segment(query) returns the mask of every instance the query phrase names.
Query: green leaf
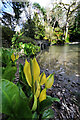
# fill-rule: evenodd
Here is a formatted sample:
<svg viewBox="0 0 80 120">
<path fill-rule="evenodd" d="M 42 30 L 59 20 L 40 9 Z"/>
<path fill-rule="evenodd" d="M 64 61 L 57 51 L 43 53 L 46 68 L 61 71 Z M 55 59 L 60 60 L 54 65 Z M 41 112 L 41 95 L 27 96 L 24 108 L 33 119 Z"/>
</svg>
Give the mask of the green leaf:
<svg viewBox="0 0 80 120">
<path fill-rule="evenodd" d="M 17 70 L 17 69 L 18 68 L 9 66 L 7 67 L 6 67 L 4 72 L 2 76 L 3 79 L 6 79 L 10 81 L 13 81 L 15 77 L 15 74 Z"/>
<path fill-rule="evenodd" d="M 32 107 L 32 111 L 35 111 L 37 108 L 37 98 L 35 94 L 34 96 L 34 102 Z"/>
<path fill-rule="evenodd" d="M 37 112 L 34 112 L 32 116 L 32 120 L 38 120 L 38 117 Z"/>
<path fill-rule="evenodd" d="M 39 104 L 39 105 L 38 111 L 41 113 L 47 108 L 51 106 L 54 101 L 60 102 L 58 101 L 61 101 L 57 98 L 52 98 L 51 96 L 47 96 L 47 98 Z"/>
<path fill-rule="evenodd" d="M 0 83 L 0 89 L 2 93 L 2 111 L 0 111 L 1 112 L 7 115 L 13 119 L 13 118 L 17 120 L 19 119 L 19 120 L 30 118 L 32 117 L 32 114 L 28 105 L 28 98 L 27 98 L 21 88 L 20 91 L 17 86 L 13 83 L 7 80 L 2 80 L 2 88 L 1 85 L 1 80 Z"/>
<path fill-rule="evenodd" d="M 54 116 L 54 111 L 50 108 L 46 110 L 45 110 L 42 115 L 42 119 L 46 119 L 45 120 L 49 118 L 53 118 Z"/>
</svg>

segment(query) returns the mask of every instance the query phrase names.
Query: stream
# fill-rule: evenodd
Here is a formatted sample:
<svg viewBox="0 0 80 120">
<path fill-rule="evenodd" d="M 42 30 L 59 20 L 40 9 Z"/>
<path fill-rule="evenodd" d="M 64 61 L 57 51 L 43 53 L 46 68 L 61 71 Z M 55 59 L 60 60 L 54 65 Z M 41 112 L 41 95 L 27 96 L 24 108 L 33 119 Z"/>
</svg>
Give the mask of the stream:
<svg viewBox="0 0 80 120">
<path fill-rule="evenodd" d="M 66 44 L 68 45 L 61 46 L 57 46 L 55 45 L 51 46 L 47 49 L 41 52 L 41 53 L 38 57 L 38 61 L 41 68 L 49 71 L 50 73 L 55 72 L 63 75 L 64 76 L 69 76 L 67 77 L 74 79 L 72 78 L 77 79 L 79 76 L 79 63 L 80 55 L 79 57 L 80 49 L 80 44 Z"/>
</svg>

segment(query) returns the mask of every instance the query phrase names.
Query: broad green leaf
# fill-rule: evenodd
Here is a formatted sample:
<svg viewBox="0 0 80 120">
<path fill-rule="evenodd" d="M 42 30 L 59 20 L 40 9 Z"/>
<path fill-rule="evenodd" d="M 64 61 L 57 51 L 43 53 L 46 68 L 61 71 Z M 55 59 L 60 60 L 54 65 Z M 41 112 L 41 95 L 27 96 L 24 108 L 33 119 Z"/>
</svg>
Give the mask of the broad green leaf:
<svg viewBox="0 0 80 120">
<path fill-rule="evenodd" d="M 7 68 L 6 66 L 4 73 L 2 75 L 3 80 L 4 79 L 8 79 L 9 81 L 13 81 L 15 78 L 15 74 L 17 70 L 17 68 L 15 67 L 8 66 Z"/>
<path fill-rule="evenodd" d="M 40 102 L 46 99 L 46 88 L 44 88 L 41 92 L 39 98 L 39 102 Z"/>
<path fill-rule="evenodd" d="M 22 89 L 19 90 L 17 86 L 13 83 L 7 80 L 2 80 L 2 89 L 0 86 L 0 89 L 2 93 L 2 113 L 9 115 L 10 117 L 14 117 L 16 119 L 20 119 L 21 120 L 21 118 L 26 119 L 24 118 L 28 119 L 26 118 L 31 118 L 32 114 L 28 105 L 28 100 L 23 91 L 22 90 Z M 1 85 L 1 80 L 0 83 Z"/>
<path fill-rule="evenodd" d="M 35 111 L 37 108 L 37 98 L 35 94 L 34 96 L 34 102 L 32 107 L 32 111 Z"/>
<path fill-rule="evenodd" d="M 46 83 L 46 79 L 47 81 L 46 76 L 44 72 L 40 75 L 40 85 L 44 85 L 42 84 Z"/>
<path fill-rule="evenodd" d="M 2 83 L 0 81 L 0 111 L 2 111 L 2 92 L 1 91 Z"/>
<path fill-rule="evenodd" d="M 54 118 L 54 111 L 50 108 L 46 110 L 45 110 L 42 115 L 42 119 L 46 119 L 45 120 L 49 118 Z"/>
<path fill-rule="evenodd" d="M 52 105 L 54 101 L 55 101 L 59 102 L 60 100 L 60 99 L 49 96 L 47 96 L 46 99 L 39 104 L 39 109 L 40 113 L 43 113 L 44 110 Z"/>
<path fill-rule="evenodd" d="M 32 116 L 32 120 L 38 120 L 38 117 L 37 112 L 34 112 Z"/>
<path fill-rule="evenodd" d="M 27 83 L 24 72 L 24 68 L 22 64 L 19 64 L 19 79 L 23 81 L 25 83 Z"/>
<path fill-rule="evenodd" d="M 54 76 L 55 75 L 51 74 L 47 77 L 47 80 L 45 84 L 46 88 L 51 88 L 54 82 Z"/>
<path fill-rule="evenodd" d="M 24 69 L 24 73 L 27 81 L 30 87 L 32 87 L 32 80 L 30 67 L 30 63 L 27 62 L 27 59 L 25 62 Z"/>
</svg>

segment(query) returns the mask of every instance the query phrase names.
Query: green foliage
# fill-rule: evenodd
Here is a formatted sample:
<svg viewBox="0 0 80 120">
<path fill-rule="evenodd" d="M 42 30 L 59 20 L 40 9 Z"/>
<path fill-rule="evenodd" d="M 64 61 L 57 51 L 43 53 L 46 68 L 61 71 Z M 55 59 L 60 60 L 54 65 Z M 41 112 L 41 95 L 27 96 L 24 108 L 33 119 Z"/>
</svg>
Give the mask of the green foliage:
<svg viewBox="0 0 80 120">
<path fill-rule="evenodd" d="M 37 13 L 34 13 L 33 19 L 29 18 L 23 26 L 23 27 L 21 31 L 25 33 L 24 34 L 25 36 L 37 39 L 43 39 L 43 38 L 45 35 L 45 28 L 41 22 Z"/>
<path fill-rule="evenodd" d="M 2 48 L 2 66 L 5 67 L 9 64 L 11 63 L 12 65 L 11 55 L 13 54 L 13 50 L 6 49 Z M 14 63 L 13 64 L 14 66 Z"/>
<path fill-rule="evenodd" d="M 36 30 L 35 33 L 35 39 L 41 39 L 42 40 L 44 38 L 45 34 L 45 27 L 41 24 L 39 25 L 38 25 Z"/>
<path fill-rule="evenodd" d="M 2 50 L 2 78 L 4 79 L 8 79 L 9 81 L 13 81 L 15 78 L 15 74 L 17 70 L 16 64 L 16 60 L 13 62 L 11 58 L 12 54 L 13 54 L 13 50 L 3 49 Z"/>
<path fill-rule="evenodd" d="M 35 45 L 36 43 L 34 39 L 30 37 L 27 37 L 23 35 L 21 38 L 21 42 L 26 43 L 30 43 L 30 42 Z M 19 43 L 20 43 L 20 42 L 19 41 Z"/>
<path fill-rule="evenodd" d="M 56 38 L 56 40 L 62 40 L 63 32 L 59 27 L 56 27 L 53 32 L 53 33 Z"/>
<path fill-rule="evenodd" d="M 25 36 L 29 37 L 34 38 L 35 30 L 35 21 L 30 18 L 29 18 L 23 26 L 22 31 L 23 33 L 24 31 L 24 36 Z"/>
<path fill-rule="evenodd" d="M 8 47 L 10 47 L 11 43 L 11 40 L 13 36 L 14 32 L 15 31 L 13 31 L 8 27 L 2 26 L 2 46 L 5 47 L 10 46 Z M 7 45 L 7 46 L 6 46 L 6 45 Z"/>
<path fill-rule="evenodd" d="M 35 31 L 34 38 L 37 39 L 43 39 L 45 35 L 45 26 L 43 26 L 39 18 L 38 13 L 34 13 L 34 15 L 33 19 L 35 23 Z"/>
<path fill-rule="evenodd" d="M 50 118 L 50 119 L 54 117 L 54 111 L 50 108 L 46 110 L 45 110 L 42 115 L 42 119 L 44 119 L 45 120 Z"/>
<path fill-rule="evenodd" d="M 23 34 L 24 33 L 18 33 L 17 31 L 17 33 L 13 35 L 12 42 L 12 48 L 14 48 L 18 49 L 19 47 L 19 42 Z"/>
<path fill-rule="evenodd" d="M 15 74 L 17 71 L 17 69 L 14 65 L 13 67 L 9 65 L 2 71 L 2 78 L 5 79 L 10 80 L 8 81 L 13 81 L 15 78 Z"/>
<path fill-rule="evenodd" d="M 80 10 L 78 9 L 75 17 L 74 24 L 72 26 L 70 22 L 69 32 L 70 36 L 70 41 L 74 41 L 78 40 L 79 42 L 80 34 L 80 23 L 79 25 L 80 21 Z M 80 7 L 80 4 L 79 5 Z"/>
<path fill-rule="evenodd" d="M 20 120 L 24 119 L 24 120 L 28 119 L 32 117 L 32 114 L 28 105 L 28 98 L 27 98 L 22 90 L 23 89 L 20 89 L 13 83 L 7 80 L 2 80 L 2 88 L 1 85 L 1 80 L 0 83 L 0 90 L 2 93 L 2 102 L 3 100 L 2 105 L 2 111 L 0 111 L 0 112 L 4 113 L 9 116 L 9 119 L 14 120 L 14 119 L 16 120 Z"/>
<path fill-rule="evenodd" d="M 69 43 L 69 34 L 68 34 L 66 39 L 65 42 L 68 43 Z"/>
<path fill-rule="evenodd" d="M 56 101 L 58 102 L 61 101 L 57 98 L 52 98 L 51 96 L 47 96 L 47 98 L 39 104 L 38 110 L 39 110 L 41 114 L 45 111 L 43 110 L 45 110 L 52 105 L 52 103 Z"/>
<path fill-rule="evenodd" d="M 26 43 L 22 45 L 24 48 L 24 53 L 27 54 L 25 55 L 29 57 L 33 55 L 36 55 L 37 52 L 40 52 L 40 47 L 38 46 L 36 46 L 30 43 L 26 44 Z"/>
</svg>

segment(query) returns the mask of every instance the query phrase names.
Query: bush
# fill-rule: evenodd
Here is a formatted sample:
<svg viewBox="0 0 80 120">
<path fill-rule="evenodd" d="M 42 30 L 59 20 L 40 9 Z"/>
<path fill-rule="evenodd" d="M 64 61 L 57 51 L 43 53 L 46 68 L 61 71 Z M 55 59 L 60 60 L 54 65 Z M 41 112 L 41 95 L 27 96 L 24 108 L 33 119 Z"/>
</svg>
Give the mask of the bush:
<svg viewBox="0 0 80 120">
<path fill-rule="evenodd" d="M 24 53 L 27 54 L 25 55 L 29 57 L 33 55 L 34 56 L 35 56 L 37 52 L 40 52 L 40 47 L 38 46 L 36 46 L 30 43 L 22 45 L 24 46 Z"/>
<path fill-rule="evenodd" d="M 4 79 L 8 79 L 9 81 L 13 81 L 15 78 L 15 74 L 17 70 L 16 63 L 16 62 L 19 57 L 19 55 L 14 55 L 13 51 L 14 52 L 13 50 L 2 49 L 2 78 Z"/>
<path fill-rule="evenodd" d="M 19 43 L 21 38 L 23 34 L 24 33 L 20 33 L 18 32 L 14 34 L 12 40 L 12 48 L 14 48 L 18 49 L 19 47 Z"/>
<path fill-rule="evenodd" d="M 12 43 L 11 42 L 12 36 L 13 38 L 14 31 L 13 31 L 8 27 L 2 26 L 2 46 L 5 47 L 10 47 Z"/>
</svg>

